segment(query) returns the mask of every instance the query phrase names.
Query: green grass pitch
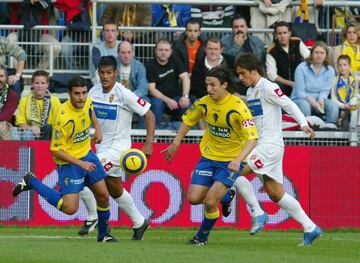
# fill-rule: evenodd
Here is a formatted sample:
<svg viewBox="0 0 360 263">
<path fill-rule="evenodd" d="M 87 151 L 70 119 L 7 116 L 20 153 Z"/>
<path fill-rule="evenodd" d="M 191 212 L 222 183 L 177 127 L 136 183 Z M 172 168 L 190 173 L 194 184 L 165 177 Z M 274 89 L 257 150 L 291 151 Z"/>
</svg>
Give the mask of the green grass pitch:
<svg viewBox="0 0 360 263">
<path fill-rule="evenodd" d="M 360 231 L 339 230 L 325 233 L 323 237 L 315 241 L 312 247 L 298 247 L 302 235 L 300 231 L 265 231 L 255 236 L 250 236 L 247 232 L 233 229 L 216 229 L 211 233 L 208 246 L 194 246 L 186 244 L 187 240 L 193 236 L 196 231 L 195 229 L 173 229 L 153 228 L 146 233 L 144 241 L 140 242 L 130 240 L 132 233 L 130 229 L 119 228 L 112 230 L 112 234 L 121 241 L 117 243 L 96 243 L 96 234 L 86 237 L 78 237 L 76 228 L 32 228 L 0 227 L 0 262 L 24 262 L 28 263 L 55 262 L 64 263 L 93 262 L 97 263 L 104 262 L 109 263 L 122 262 L 129 263 L 134 262 L 138 263 L 165 262 L 173 263 L 182 262 L 205 262 L 209 263 L 224 262 L 249 262 L 253 263 L 306 262 L 326 263 L 333 262 L 339 263 L 344 262 L 359 262 L 360 256 Z"/>
</svg>

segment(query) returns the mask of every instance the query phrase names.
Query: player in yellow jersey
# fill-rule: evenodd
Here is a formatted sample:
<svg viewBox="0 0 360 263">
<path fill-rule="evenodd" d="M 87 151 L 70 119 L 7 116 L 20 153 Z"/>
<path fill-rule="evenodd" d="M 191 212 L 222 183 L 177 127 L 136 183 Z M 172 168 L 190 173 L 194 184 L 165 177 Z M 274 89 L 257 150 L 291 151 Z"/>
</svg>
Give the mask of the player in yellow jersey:
<svg viewBox="0 0 360 263">
<path fill-rule="evenodd" d="M 229 72 L 225 67 L 217 66 L 208 72 L 205 81 L 208 95 L 203 97 L 194 104 L 182 117 L 183 123 L 179 129 L 178 133 L 171 145 L 162 152 L 165 152 L 164 158 L 170 162 L 174 157 L 178 150 L 182 139 L 192 127 L 201 119 L 205 119 L 207 126 L 203 137 L 200 143 L 200 148 L 202 157 L 195 168 L 192 177 L 188 193 L 189 200 L 192 205 L 205 204 L 205 215 L 200 228 L 192 240 L 189 241 L 190 244 L 203 245 L 207 243 L 209 233 L 213 226 L 216 222 L 220 215 L 218 207 L 219 202 L 232 186 L 244 165 L 243 161 L 255 146 L 257 141 L 257 132 L 253 118 L 250 111 L 242 100 L 236 96 L 232 94 L 232 86 Z"/>
<path fill-rule="evenodd" d="M 79 76 L 71 79 L 68 85 L 70 99 L 60 107 L 54 127 L 50 149 L 55 161 L 59 178 L 60 191 L 57 192 L 45 185 L 39 180 L 35 176 L 32 172 L 28 172 L 20 183 L 13 189 L 13 195 L 16 196 L 22 192 L 27 190 L 34 189 L 49 203 L 64 213 L 71 215 L 76 213 L 79 207 L 79 192 L 83 190 L 85 185 L 89 187 L 93 192 L 97 201 L 98 225 L 98 242 L 114 242 L 118 241 L 109 234 L 108 222 L 110 214 L 109 194 L 104 180 L 106 173 L 100 161 L 91 149 L 90 129 L 91 123 L 95 129 L 94 139 L 96 143 L 102 141 L 102 133 L 97 121 L 91 100 L 87 97 L 88 93 L 86 80 Z"/>
</svg>

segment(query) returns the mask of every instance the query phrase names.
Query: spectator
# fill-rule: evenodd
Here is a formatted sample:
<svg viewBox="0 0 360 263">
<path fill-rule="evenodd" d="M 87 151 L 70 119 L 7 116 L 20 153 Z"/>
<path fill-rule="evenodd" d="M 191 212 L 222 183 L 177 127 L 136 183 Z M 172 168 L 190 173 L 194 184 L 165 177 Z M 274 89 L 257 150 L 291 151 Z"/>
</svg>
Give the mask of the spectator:
<svg viewBox="0 0 360 263">
<path fill-rule="evenodd" d="M 356 126 L 359 120 L 359 106 L 360 102 L 359 87 L 359 79 L 355 75 L 351 73 L 351 58 L 347 55 L 339 55 L 337 62 L 337 68 L 339 75 L 335 79 L 331 91 L 331 97 L 333 101 L 337 104 L 340 109 L 339 128 L 340 130 L 349 131 L 356 134 Z"/>
<path fill-rule="evenodd" d="M 7 127 L 7 134 L 10 135 L 11 122 L 13 124 L 14 114 L 17 106 L 19 102 L 19 98 L 13 90 L 11 90 L 9 84 L 7 84 L 7 72 L 5 67 L 1 66 L 0 67 L 0 127 L 1 125 L 0 132 L 1 133 L 0 137 L 5 139 L 10 139 L 11 137 L 10 136 L 6 137 L 3 133 L 3 127 Z"/>
<path fill-rule="evenodd" d="M 251 7 L 250 10 L 251 22 L 251 27 L 257 29 L 269 28 L 277 22 L 282 21 L 291 22 L 292 9 L 293 8 L 289 6 L 292 0 L 255 0 L 259 7 Z M 272 34 L 257 33 L 253 35 L 255 35 L 261 39 L 266 45 L 270 45 L 273 41 Z"/>
<path fill-rule="evenodd" d="M 298 106 L 305 116 L 316 115 L 323 117 L 325 114 L 325 122 L 330 123 L 337 124 L 339 109 L 335 102 L 329 99 L 328 98 L 334 80 L 335 74 L 333 67 L 329 65 L 328 51 L 326 43 L 319 41 L 313 47 L 311 51 L 310 56 L 307 60 L 299 64 L 295 71 L 295 85 L 291 97 Z"/>
<path fill-rule="evenodd" d="M 235 16 L 232 20 L 232 34 L 224 36 L 221 40 L 224 46 L 224 53 L 237 57 L 244 53 L 253 53 L 257 58 L 263 62 L 265 62 L 265 45 L 258 37 L 248 34 L 248 29 L 245 18 L 239 16 Z"/>
<path fill-rule="evenodd" d="M 203 56 L 204 52 L 203 46 L 205 41 L 205 36 L 201 36 L 201 27 L 200 22 L 192 18 L 187 22 L 186 29 L 185 33 L 181 34 L 179 38 L 173 43 L 174 50 L 174 54 L 181 60 L 183 64 L 185 69 L 187 69 L 190 77 L 194 66 L 194 65 L 197 58 Z"/>
<path fill-rule="evenodd" d="M 92 48 L 92 57 L 93 63 L 91 69 L 91 76 L 93 80 L 94 83 L 99 83 L 98 73 L 97 75 L 96 73 L 96 69 L 97 71 L 99 61 L 102 56 L 107 56 L 111 55 L 117 58 L 118 53 L 117 55 L 118 45 L 122 42 L 118 40 L 119 31 L 118 33 L 118 30 L 117 25 L 115 22 L 108 20 L 108 21 L 104 23 L 103 30 L 103 41 L 102 41 Z"/>
<path fill-rule="evenodd" d="M 26 56 L 27 58 L 25 51 L 19 46 L 13 42 L 3 37 L 0 37 L 0 65 L 6 65 L 6 60 L 7 62 L 8 57 L 14 57 L 17 61 L 16 66 L 16 70 L 11 70 L 15 72 L 9 72 L 8 68 L 8 83 L 18 96 L 20 99 L 23 88 L 23 83 L 22 76 L 25 64 Z"/>
<path fill-rule="evenodd" d="M 134 59 L 134 49 L 131 43 L 127 41 L 124 41 L 119 44 L 118 49 L 118 55 L 120 63 L 118 64 L 118 68 L 119 74 L 117 77 L 117 82 L 121 83 L 125 87 L 129 89 L 135 93 L 139 97 L 143 98 L 149 102 L 151 100 L 147 97 L 148 93 L 148 82 L 146 76 L 146 70 L 144 65 L 138 60 Z"/>
<path fill-rule="evenodd" d="M 191 7 L 191 17 L 196 19 L 200 22 L 203 27 L 216 27 L 227 28 L 231 26 L 231 20 L 234 15 L 234 6 L 232 5 L 225 6 L 221 5 L 195 5 Z"/>
<path fill-rule="evenodd" d="M 190 80 L 187 72 L 178 58 L 172 55 L 172 50 L 171 43 L 166 39 L 160 39 L 156 42 L 155 49 L 155 58 L 146 64 L 147 76 L 149 84 L 149 92 L 152 108 L 151 108 L 155 115 L 156 119 L 156 125 L 157 129 L 175 128 L 162 123 L 162 118 L 165 111 L 173 117 L 172 120 L 179 121 L 182 115 L 190 105 L 189 93 L 190 91 Z M 178 86 L 181 79 L 182 89 Z"/>
<path fill-rule="evenodd" d="M 216 66 L 221 65 L 225 67 L 231 71 L 234 71 L 233 65 L 235 60 L 232 56 L 222 53 L 223 49 L 223 46 L 219 38 L 215 37 L 209 37 L 205 42 L 204 48 L 205 52 L 202 56 L 198 58 L 195 64 L 191 78 L 191 87 L 190 94 L 195 96 L 198 99 L 206 95 L 207 95 L 206 82 L 205 84 L 206 73 Z"/>
<path fill-rule="evenodd" d="M 351 61 L 351 71 L 355 74 L 360 74 L 360 26 L 356 23 L 349 23 L 344 27 L 342 32 L 343 42 L 342 44 L 335 47 L 334 49 L 333 64 L 336 65 L 338 60 L 339 55 L 347 55 L 350 57 Z"/>
<path fill-rule="evenodd" d="M 274 32 L 275 38 L 274 43 L 268 50 L 266 57 L 266 63 L 267 75 L 270 80 L 277 83 L 285 94 L 290 97 L 294 84 L 294 76 L 296 67 L 305 59 L 309 57 L 310 53 L 309 49 L 305 45 L 299 38 L 295 38 L 291 37 L 291 27 L 289 23 L 282 21 L 275 24 Z"/>
<path fill-rule="evenodd" d="M 50 94 L 48 90 L 49 82 L 49 76 L 47 72 L 39 69 L 32 74 L 32 90 L 28 95 L 21 98 L 16 116 L 16 125 L 23 131 L 19 131 L 17 136 L 24 140 L 42 139 L 46 140 L 51 138 L 52 128 L 56 119 L 58 110 L 61 104 L 59 100 L 56 96 Z"/>
</svg>

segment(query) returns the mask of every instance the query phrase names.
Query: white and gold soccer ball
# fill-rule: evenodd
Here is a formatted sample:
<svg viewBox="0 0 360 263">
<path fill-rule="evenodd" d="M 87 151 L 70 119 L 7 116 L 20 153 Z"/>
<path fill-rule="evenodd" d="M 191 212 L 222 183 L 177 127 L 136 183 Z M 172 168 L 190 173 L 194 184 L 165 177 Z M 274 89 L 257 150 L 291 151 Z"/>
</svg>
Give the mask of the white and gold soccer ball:
<svg viewBox="0 0 360 263">
<path fill-rule="evenodd" d="M 142 151 L 138 149 L 132 148 L 123 152 L 120 158 L 120 165 L 122 169 L 126 174 L 137 175 L 144 171 L 146 169 L 147 165 L 147 158 L 143 151 Z"/>
</svg>

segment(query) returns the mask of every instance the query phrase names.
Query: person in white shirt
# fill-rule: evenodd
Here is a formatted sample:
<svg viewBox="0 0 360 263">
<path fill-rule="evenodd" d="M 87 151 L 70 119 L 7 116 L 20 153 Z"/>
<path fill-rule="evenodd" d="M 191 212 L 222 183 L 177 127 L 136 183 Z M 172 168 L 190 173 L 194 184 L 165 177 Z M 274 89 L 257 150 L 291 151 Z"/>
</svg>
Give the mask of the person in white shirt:
<svg viewBox="0 0 360 263">
<path fill-rule="evenodd" d="M 101 83 L 91 88 L 89 92 L 89 96 L 93 102 L 95 112 L 100 126 L 103 133 L 103 139 L 101 143 L 96 145 L 96 154 L 101 161 L 107 174 L 105 180 L 109 193 L 129 217 L 132 220 L 134 233 L 132 239 L 135 240 L 142 240 L 144 232 L 149 228 L 149 221 L 142 216 L 136 207 L 130 194 L 123 188 L 121 176 L 123 174 L 120 167 L 120 157 L 123 152 L 131 147 L 131 139 L 130 135 L 133 112 L 144 116 L 147 134 L 145 143 L 141 150 L 149 157 L 152 153 L 152 149 L 155 126 L 155 117 L 150 108 L 150 104 L 116 81 L 116 77 L 118 74 L 116 59 L 112 56 L 103 56 L 99 62 L 98 72 Z M 87 189 L 79 193 L 88 211 L 88 217 L 85 222 L 84 227 L 80 229 L 79 234 L 85 235 L 92 231 L 97 224 L 96 207 L 93 194 Z"/>
<path fill-rule="evenodd" d="M 246 175 L 250 173 L 255 173 L 262 181 L 265 189 L 271 200 L 275 202 L 281 207 L 298 222 L 303 226 L 304 230 L 303 242 L 302 245 L 306 246 L 310 246 L 315 239 L 322 235 L 322 231 L 306 214 L 297 200 L 285 192 L 283 185 L 283 179 L 282 162 L 284 150 L 284 144 L 282 136 L 282 125 L 281 110 L 283 109 L 294 117 L 300 125 L 302 130 L 311 138 L 314 138 L 315 134 L 313 130 L 309 127 L 304 116 L 294 102 L 291 101 L 281 90 L 279 86 L 263 77 L 264 75 L 260 61 L 252 54 L 247 53 L 239 57 L 235 63 L 236 70 L 240 79 L 245 86 L 249 87 L 246 96 L 248 105 L 253 115 L 259 134 L 258 144 L 248 156 L 247 161 L 248 162 L 241 175 Z"/>
<path fill-rule="evenodd" d="M 290 97 L 294 85 L 295 73 L 295 69 L 302 61 L 310 56 L 310 51 L 301 40 L 301 38 L 291 37 L 291 26 L 289 23 L 282 21 L 275 23 L 274 31 L 275 39 L 273 44 L 269 48 L 266 55 L 266 63 L 267 75 L 270 80 L 277 83 L 286 96 Z"/>
</svg>

